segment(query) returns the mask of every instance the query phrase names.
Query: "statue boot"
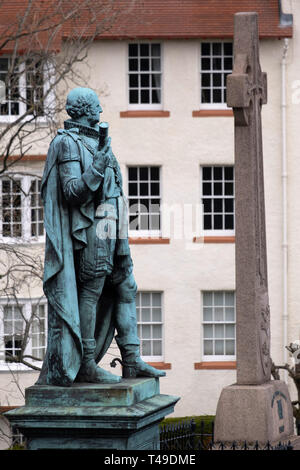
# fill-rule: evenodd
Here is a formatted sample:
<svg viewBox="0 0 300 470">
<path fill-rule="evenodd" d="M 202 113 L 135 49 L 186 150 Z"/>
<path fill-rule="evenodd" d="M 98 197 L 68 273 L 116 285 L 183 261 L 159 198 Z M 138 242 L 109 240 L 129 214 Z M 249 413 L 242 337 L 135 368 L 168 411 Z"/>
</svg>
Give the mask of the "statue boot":
<svg viewBox="0 0 300 470">
<path fill-rule="evenodd" d="M 116 326 L 118 334 L 115 338 L 121 354 L 122 360 L 123 372 L 122 374 L 123 378 L 146 377 L 162 377 L 166 375 L 166 373 L 155 368 L 149 365 L 142 360 L 140 356 L 140 343 L 137 332 L 136 311 L 136 306 L 135 301 L 130 303 L 119 303 L 116 310 Z"/>
<path fill-rule="evenodd" d="M 83 347 L 83 357 L 81 366 L 76 378 L 76 382 L 99 383 L 105 383 L 109 384 L 118 383 L 121 381 L 121 377 L 113 374 L 97 366 L 95 360 L 95 355 L 96 341 L 93 339 L 82 339 Z"/>
</svg>

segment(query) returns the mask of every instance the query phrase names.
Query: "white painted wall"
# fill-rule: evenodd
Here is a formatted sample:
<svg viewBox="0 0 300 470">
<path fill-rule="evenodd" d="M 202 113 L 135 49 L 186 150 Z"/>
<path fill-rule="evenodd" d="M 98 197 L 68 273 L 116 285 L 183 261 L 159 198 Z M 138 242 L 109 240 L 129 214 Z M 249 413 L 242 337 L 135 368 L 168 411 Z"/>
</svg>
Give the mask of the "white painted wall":
<svg viewBox="0 0 300 470">
<path fill-rule="evenodd" d="M 121 164 L 126 187 L 126 165 L 162 165 L 162 201 L 169 204 L 180 203 L 198 203 L 200 199 L 200 164 L 234 164 L 233 117 L 222 117 L 192 118 L 192 111 L 199 108 L 199 40 L 181 41 L 167 41 L 163 42 L 164 100 L 164 109 L 171 112 L 170 118 L 120 118 L 120 111 L 127 111 L 127 90 L 126 83 L 127 61 L 127 43 L 119 41 L 96 42 L 91 49 L 89 57 L 90 68 L 86 68 L 86 78 L 92 88 L 99 92 L 106 90 L 101 99 L 104 120 L 109 122 L 113 149 Z M 131 245 L 135 276 L 140 290 L 163 290 L 165 334 L 164 361 L 172 364 L 172 368 L 161 381 L 161 392 L 180 396 L 181 400 L 176 407 L 175 415 L 180 416 L 204 414 L 214 414 L 219 395 L 223 387 L 235 382 L 235 370 L 194 370 L 194 363 L 201 362 L 201 290 L 230 290 L 235 288 L 234 244 L 215 244 L 197 245 L 198 250 L 187 249 L 186 240 L 171 240 L 170 245 Z M 263 110 L 263 133 L 269 282 L 271 310 L 272 356 L 276 364 L 283 361 L 282 316 L 282 259 L 281 156 L 280 77 L 280 65 L 283 41 L 264 39 L 261 43 L 261 60 L 262 70 L 268 73 L 268 103 Z M 292 86 L 295 80 L 300 80 L 300 63 L 298 59 L 300 48 L 300 7 L 296 0 L 292 2 L 294 17 L 294 38 L 290 41 L 291 45 L 288 61 L 288 154 L 289 178 L 289 341 L 299 338 L 300 328 L 300 291 L 298 287 L 300 252 L 299 230 L 300 208 L 298 201 L 299 189 L 300 161 L 298 157 L 299 139 L 300 104 L 292 104 Z M 10 384 L 11 376 L 3 371 L 0 375 L 0 404 L 21 404 L 23 400 L 16 387 Z M 34 383 L 37 373 L 19 372 L 19 383 L 22 389 Z M 106 366 L 111 359 L 110 355 L 103 360 Z"/>
</svg>

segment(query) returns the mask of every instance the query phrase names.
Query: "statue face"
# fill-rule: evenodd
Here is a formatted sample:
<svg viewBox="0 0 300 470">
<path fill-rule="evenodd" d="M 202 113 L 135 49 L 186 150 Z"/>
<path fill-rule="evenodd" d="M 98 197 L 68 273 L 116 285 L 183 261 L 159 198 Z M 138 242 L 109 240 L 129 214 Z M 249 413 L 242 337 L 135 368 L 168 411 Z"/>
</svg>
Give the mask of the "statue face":
<svg viewBox="0 0 300 470">
<path fill-rule="evenodd" d="M 88 116 L 87 117 L 88 122 L 92 125 L 93 125 L 99 122 L 100 118 L 100 114 L 103 111 L 97 96 L 94 97 L 97 99 L 95 99 L 90 107 L 90 112 Z"/>
</svg>

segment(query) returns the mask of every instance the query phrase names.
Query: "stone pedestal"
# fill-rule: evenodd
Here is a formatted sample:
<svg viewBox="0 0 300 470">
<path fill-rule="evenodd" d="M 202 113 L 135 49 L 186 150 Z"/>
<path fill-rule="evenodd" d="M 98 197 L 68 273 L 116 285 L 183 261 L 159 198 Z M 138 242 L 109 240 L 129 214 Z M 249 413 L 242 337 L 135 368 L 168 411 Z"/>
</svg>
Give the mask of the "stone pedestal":
<svg viewBox="0 0 300 470">
<path fill-rule="evenodd" d="M 159 422 L 168 414 L 172 413 L 178 397 L 160 394 L 159 387 L 159 379 L 149 378 L 123 379 L 120 383 L 112 385 L 104 384 L 73 384 L 71 388 L 51 386 L 33 386 L 25 390 L 25 406 L 5 413 L 12 426 L 16 427 L 27 439 L 27 446 L 29 450 L 44 449 L 115 449 L 120 450 L 159 449 Z"/>
<path fill-rule="evenodd" d="M 279 441 L 286 441 L 294 434 L 293 421 L 293 413 L 287 385 L 281 381 L 271 381 L 261 385 L 239 385 L 235 384 L 223 389 L 218 404 L 215 423 L 215 442 L 247 441 L 248 443 L 258 441 L 264 444 L 268 442 L 275 443 Z"/>
</svg>

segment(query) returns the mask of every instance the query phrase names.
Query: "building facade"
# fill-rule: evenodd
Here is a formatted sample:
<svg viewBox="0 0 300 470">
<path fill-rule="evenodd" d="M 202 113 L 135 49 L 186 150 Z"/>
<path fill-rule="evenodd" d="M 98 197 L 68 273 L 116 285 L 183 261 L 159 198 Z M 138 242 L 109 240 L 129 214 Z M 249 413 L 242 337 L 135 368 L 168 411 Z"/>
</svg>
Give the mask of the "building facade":
<svg viewBox="0 0 300 470">
<path fill-rule="evenodd" d="M 120 163 L 130 207 L 130 240 L 136 280 L 138 285 L 137 312 L 142 355 L 149 362 L 166 371 L 168 375 L 160 380 L 161 392 L 182 397 L 175 409 L 175 416 L 214 415 L 221 388 L 236 382 L 235 316 L 234 161 L 234 124 L 232 110 L 226 107 L 226 76 L 231 73 L 233 61 L 233 14 L 238 11 L 258 11 L 260 28 L 260 57 L 262 69 L 268 76 L 268 103 L 262 111 L 269 285 L 271 316 L 271 352 L 273 361 L 280 365 L 289 359 L 284 346 L 299 338 L 300 320 L 297 314 L 300 298 L 297 286 L 300 256 L 298 204 L 298 174 L 300 170 L 297 155 L 299 139 L 297 115 L 300 101 L 299 36 L 300 8 L 296 0 L 221 2 L 209 1 L 197 6 L 200 2 L 189 1 L 179 8 L 168 0 L 156 12 L 150 0 L 140 9 L 138 4 L 134 13 L 140 20 L 112 30 L 94 41 L 89 51 L 85 76 L 89 86 L 99 93 L 103 112 L 101 119 L 109 122 L 113 150 Z M 18 300 L 7 295 L 0 300 L 0 405 L 19 406 L 25 401 L 21 392 L 36 381 L 38 373 L 25 365 L 8 362 L 9 355 L 18 355 L 26 323 L 24 319 L 34 316 L 26 348 L 27 354 L 41 360 L 46 347 L 47 325 L 47 306 L 40 282 L 29 281 L 20 287 Z M 33 144 L 28 156 L 13 166 L 14 179 L 8 173 L 1 176 L 2 214 L 0 232 L 3 243 L 19 244 L 42 258 L 44 245 L 43 212 L 39 190 L 49 139 Z M 11 98 L 1 106 L 1 127 L 18 112 L 18 100 Z M 118 350 L 113 344 L 102 362 L 106 368 Z M 5 77 L 9 55 L 0 56 L 1 77 Z"/>
</svg>

